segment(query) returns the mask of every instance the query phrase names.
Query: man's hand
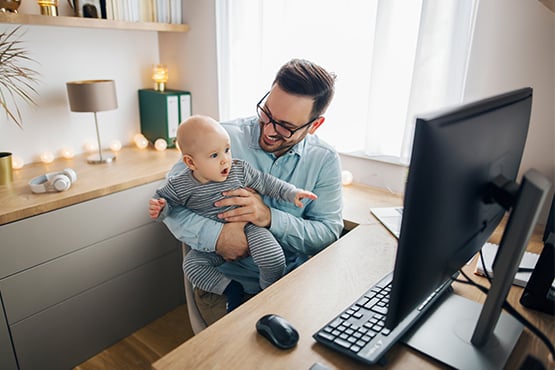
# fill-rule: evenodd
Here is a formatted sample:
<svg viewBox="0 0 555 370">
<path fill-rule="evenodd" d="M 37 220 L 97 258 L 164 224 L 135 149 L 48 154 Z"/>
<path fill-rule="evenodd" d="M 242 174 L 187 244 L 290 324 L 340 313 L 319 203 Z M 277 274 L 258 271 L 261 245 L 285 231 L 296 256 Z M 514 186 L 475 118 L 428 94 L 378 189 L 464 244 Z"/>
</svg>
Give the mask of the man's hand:
<svg viewBox="0 0 555 370">
<path fill-rule="evenodd" d="M 264 203 L 260 195 L 251 190 L 242 188 L 222 193 L 224 196 L 229 197 L 221 200 L 215 203 L 215 206 L 219 207 L 228 206 L 237 206 L 238 208 L 219 214 L 218 217 L 228 222 L 249 222 L 257 226 L 266 228 L 270 226 L 271 222 L 271 213 L 269 208 Z"/>
<path fill-rule="evenodd" d="M 244 229 L 246 222 L 225 223 L 216 243 L 216 253 L 223 257 L 226 261 L 233 261 L 248 256 L 249 252 L 248 245 Z"/>
<path fill-rule="evenodd" d="M 154 219 L 158 218 L 162 210 L 165 206 L 166 204 L 166 200 L 162 198 L 158 199 L 150 199 L 149 202 L 149 206 L 148 211 L 151 218 Z"/>
</svg>

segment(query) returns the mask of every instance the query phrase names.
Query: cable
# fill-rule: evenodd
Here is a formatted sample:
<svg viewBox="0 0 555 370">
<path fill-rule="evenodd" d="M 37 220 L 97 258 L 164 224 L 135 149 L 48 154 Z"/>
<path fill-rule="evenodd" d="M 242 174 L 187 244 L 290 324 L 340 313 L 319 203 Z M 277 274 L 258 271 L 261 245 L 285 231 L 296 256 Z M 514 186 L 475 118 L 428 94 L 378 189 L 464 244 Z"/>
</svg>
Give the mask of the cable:
<svg viewBox="0 0 555 370">
<path fill-rule="evenodd" d="M 555 358 L 555 348 L 547 336 L 534 325 L 530 322 L 521 314 L 505 299 L 503 303 L 503 307 L 506 311 L 527 328 L 541 340 L 550 352 L 552 357 Z M 483 293 L 487 295 L 489 291 L 489 289 L 473 280 L 460 268 L 460 273 L 468 280 L 453 279 L 456 281 L 465 284 L 471 285 L 479 289 Z M 484 269 L 487 278 L 489 276 L 484 264 Z M 487 280 L 491 282 L 491 278 Z"/>
</svg>

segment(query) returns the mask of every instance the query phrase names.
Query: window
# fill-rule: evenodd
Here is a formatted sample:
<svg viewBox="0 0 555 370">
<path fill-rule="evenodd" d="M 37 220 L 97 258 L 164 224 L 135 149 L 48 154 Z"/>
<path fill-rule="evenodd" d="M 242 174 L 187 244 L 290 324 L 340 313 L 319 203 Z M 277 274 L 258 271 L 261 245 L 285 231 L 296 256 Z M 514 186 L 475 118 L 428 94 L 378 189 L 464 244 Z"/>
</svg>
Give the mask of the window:
<svg viewBox="0 0 555 370">
<path fill-rule="evenodd" d="M 218 47 L 221 119 L 254 115 L 256 103 L 267 90 L 280 66 L 291 58 L 309 59 L 337 74 L 336 95 L 326 115 L 326 122 L 317 133 L 341 152 L 355 152 L 370 156 L 391 156 L 406 163 L 410 152 L 414 115 L 461 102 L 475 16 L 476 0 L 217 0 Z"/>
</svg>

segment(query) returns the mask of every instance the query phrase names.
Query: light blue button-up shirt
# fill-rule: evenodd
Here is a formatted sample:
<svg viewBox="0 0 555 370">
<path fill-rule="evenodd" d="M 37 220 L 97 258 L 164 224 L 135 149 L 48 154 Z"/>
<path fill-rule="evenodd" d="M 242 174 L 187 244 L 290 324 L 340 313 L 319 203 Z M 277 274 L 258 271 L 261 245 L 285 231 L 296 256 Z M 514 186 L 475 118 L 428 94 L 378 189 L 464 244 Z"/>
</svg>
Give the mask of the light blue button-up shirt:
<svg viewBox="0 0 555 370">
<path fill-rule="evenodd" d="M 314 192 L 319 198 L 300 209 L 293 204 L 264 196 L 264 201 L 271 209 L 271 225 L 269 229 L 283 248 L 286 256 L 288 272 L 302 263 L 310 256 L 316 254 L 338 238 L 343 227 L 341 170 L 339 156 L 335 150 L 316 136 L 310 134 L 286 153 L 278 157 L 261 149 L 258 142 L 260 134 L 260 126 L 257 117 L 251 117 L 222 124 L 230 135 L 232 156 L 246 161 L 259 170 L 293 184 L 297 187 Z M 188 244 L 191 248 L 208 252 L 213 252 L 223 224 L 200 216 L 179 205 L 163 221 L 176 238 Z M 252 259 L 248 257 L 234 262 L 228 262 L 218 268 L 228 277 L 241 282 L 247 293 L 253 294 L 259 292 L 258 269 Z M 167 176 L 172 176 L 183 170 L 185 166 L 181 160 L 173 166 Z"/>
</svg>

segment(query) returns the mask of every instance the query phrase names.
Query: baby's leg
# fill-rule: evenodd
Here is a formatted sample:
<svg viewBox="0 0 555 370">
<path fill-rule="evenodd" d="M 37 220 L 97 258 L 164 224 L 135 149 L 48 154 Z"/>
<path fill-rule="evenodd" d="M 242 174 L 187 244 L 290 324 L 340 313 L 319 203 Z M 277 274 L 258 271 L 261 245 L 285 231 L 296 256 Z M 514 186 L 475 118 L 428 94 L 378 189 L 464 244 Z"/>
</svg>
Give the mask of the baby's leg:
<svg viewBox="0 0 555 370">
<path fill-rule="evenodd" d="M 223 258 L 215 253 L 197 251 L 192 249 L 185 256 L 183 264 L 184 273 L 192 284 L 205 291 L 217 294 L 222 295 L 231 280 L 223 275 L 216 267 L 220 265 L 226 261 Z"/>
<path fill-rule="evenodd" d="M 269 230 L 250 224 L 246 224 L 245 231 L 249 247 L 250 254 L 260 271 L 260 286 L 263 290 L 283 276 L 285 269 L 285 257 L 281 247 Z"/>
</svg>

